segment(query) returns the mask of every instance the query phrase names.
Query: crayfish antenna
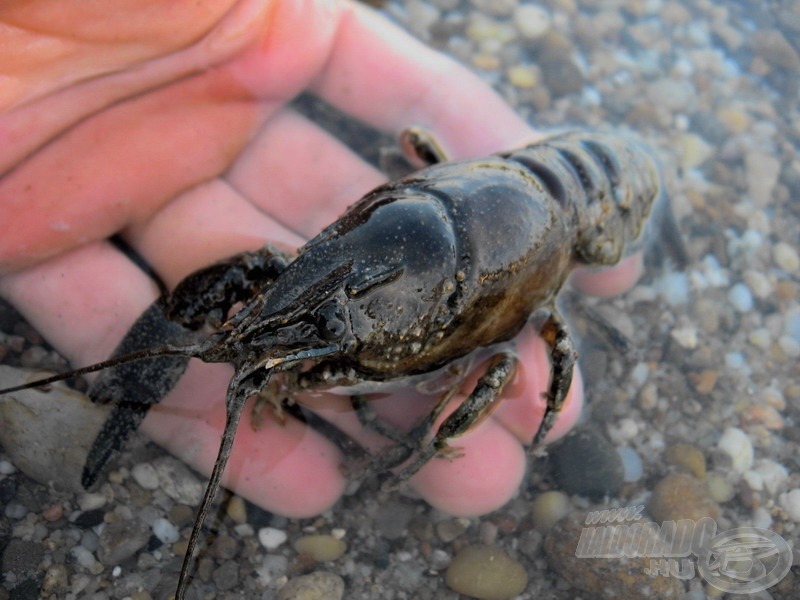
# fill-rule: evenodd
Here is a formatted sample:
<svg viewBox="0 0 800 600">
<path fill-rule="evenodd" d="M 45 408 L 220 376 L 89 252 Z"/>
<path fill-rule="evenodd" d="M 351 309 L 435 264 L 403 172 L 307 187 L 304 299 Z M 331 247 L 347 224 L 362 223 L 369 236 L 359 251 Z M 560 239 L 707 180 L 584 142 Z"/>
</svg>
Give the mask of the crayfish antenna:
<svg viewBox="0 0 800 600">
<path fill-rule="evenodd" d="M 6 388 L 0 390 L 0 395 L 43 386 L 56 382 L 99 371 L 121 364 L 146 359 L 169 355 L 196 356 L 205 347 L 199 344 L 194 344 L 186 346 L 165 345 L 159 347 L 140 350 L 80 368 L 23 384 Z"/>
</svg>

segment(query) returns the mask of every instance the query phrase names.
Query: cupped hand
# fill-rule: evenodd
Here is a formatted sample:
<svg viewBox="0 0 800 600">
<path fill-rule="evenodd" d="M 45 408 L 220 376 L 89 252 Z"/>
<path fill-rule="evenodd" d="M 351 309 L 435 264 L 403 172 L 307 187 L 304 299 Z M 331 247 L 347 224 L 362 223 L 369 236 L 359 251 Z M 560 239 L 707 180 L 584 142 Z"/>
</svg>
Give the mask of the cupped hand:
<svg viewBox="0 0 800 600">
<path fill-rule="evenodd" d="M 50 4 L 33 0 L 0 7 L 0 44 L 13 51 L 0 55 L 1 71 L 12 75 L 0 84 L 0 291 L 77 367 L 107 358 L 137 316 L 158 296 L 155 284 L 106 239 L 119 233 L 171 287 L 194 270 L 222 258 L 269 243 L 293 251 L 384 178 L 342 144 L 285 105 L 301 91 L 309 90 L 363 122 L 395 134 L 413 123 L 433 130 L 453 158 L 476 156 L 517 145 L 535 134 L 476 75 L 419 43 L 366 8 L 345 1 L 227 0 L 208 3 L 122 1 L 109 10 L 77 0 L 64 0 L 55 14 Z M 518 340 L 520 368 L 499 409 L 479 427 L 452 443 L 464 454 L 456 460 L 434 459 L 409 481 L 428 502 L 453 515 L 477 515 L 498 508 L 514 494 L 525 470 L 524 444 L 530 441 L 540 423 L 550 366 L 543 342 L 528 330 Z M 269 510 L 292 517 L 316 515 L 333 504 L 345 488 L 340 451 L 324 437 L 291 418 L 282 425 L 269 416 L 255 429 L 246 409 L 224 481 L 233 490 Z M 165 401 L 151 410 L 141 427 L 145 433 L 202 472 L 210 473 L 224 420 L 224 398 L 232 367 L 195 362 Z M 326 396 L 309 399 L 316 411 L 373 451 L 386 444 L 375 433 L 362 429 L 345 398 Z M 405 426 L 427 410 L 431 401 L 406 389 L 374 403 L 385 419 Z M 611 285 L 589 274 L 584 291 L 619 292 L 639 274 L 631 262 L 617 268 Z M 583 388 L 576 377 L 566 408 L 548 440 L 564 434 L 580 413 Z"/>
</svg>

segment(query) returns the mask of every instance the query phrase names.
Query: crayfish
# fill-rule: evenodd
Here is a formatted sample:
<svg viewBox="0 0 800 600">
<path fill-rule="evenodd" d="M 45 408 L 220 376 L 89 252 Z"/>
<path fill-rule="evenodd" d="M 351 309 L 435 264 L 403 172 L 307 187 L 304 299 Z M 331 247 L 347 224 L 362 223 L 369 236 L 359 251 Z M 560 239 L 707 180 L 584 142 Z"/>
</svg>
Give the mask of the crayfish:
<svg viewBox="0 0 800 600">
<path fill-rule="evenodd" d="M 470 430 L 495 408 L 515 369 L 516 358 L 502 342 L 512 339 L 534 314 L 543 315 L 541 333 L 551 352 L 552 368 L 543 421 L 532 442 L 535 447 L 549 431 L 567 395 L 576 358 L 573 342 L 554 302 L 571 269 L 577 265 L 614 265 L 640 239 L 652 208 L 662 192 L 659 170 L 647 149 L 623 136 L 578 132 L 559 134 L 529 146 L 479 159 L 447 163 L 437 144 L 417 129 L 405 133 L 406 144 L 430 166 L 371 191 L 291 257 L 271 247 L 238 255 L 190 275 L 141 315 L 112 357 L 104 362 L 0 392 L 5 393 L 111 367 L 90 387 L 93 400 L 115 404 L 89 455 L 81 483 L 90 486 L 109 457 L 137 427 L 151 405 L 158 402 L 177 383 L 190 357 L 235 365 L 226 400 L 227 418 L 217 459 L 190 538 L 175 598 L 183 598 L 200 529 L 218 488 L 246 399 L 263 391 L 274 373 L 283 372 L 294 389 L 315 389 L 396 380 L 434 372 L 482 347 L 494 354 L 472 393 L 434 432 L 434 423 L 450 396 L 446 393 L 406 439 L 397 438 L 395 448 L 376 457 L 371 471 L 391 469 L 405 463 L 396 477 L 404 480 L 432 457 L 449 449 L 448 442 Z M 357 407 L 364 411 L 364 400 L 358 396 Z"/>
</svg>

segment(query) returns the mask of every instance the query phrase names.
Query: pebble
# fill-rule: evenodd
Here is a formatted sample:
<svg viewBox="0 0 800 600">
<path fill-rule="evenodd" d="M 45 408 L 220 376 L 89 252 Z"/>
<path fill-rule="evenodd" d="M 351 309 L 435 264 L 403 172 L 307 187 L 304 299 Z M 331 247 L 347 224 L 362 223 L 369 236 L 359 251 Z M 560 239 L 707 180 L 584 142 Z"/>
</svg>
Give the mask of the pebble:
<svg viewBox="0 0 800 600">
<path fill-rule="evenodd" d="M 800 523 L 800 488 L 796 488 L 780 495 L 778 500 L 780 505 L 787 514 L 790 519 L 795 522 Z"/>
<path fill-rule="evenodd" d="M 165 518 L 158 518 L 152 526 L 153 534 L 163 543 L 168 544 L 172 544 L 180 539 L 180 533 L 178 527 Z"/>
<path fill-rule="evenodd" d="M 535 87 L 538 82 L 537 70 L 532 67 L 521 65 L 515 65 L 508 69 L 507 76 L 510 83 L 514 86 L 521 89 L 529 89 Z"/>
<path fill-rule="evenodd" d="M 687 519 L 697 521 L 704 517 L 716 518 L 719 514 L 719 507 L 710 494 L 705 484 L 694 477 L 684 473 L 676 473 L 664 477 L 655 487 L 647 504 L 647 510 L 657 523 Z"/>
<path fill-rule="evenodd" d="M 285 543 L 288 537 L 286 532 L 282 530 L 270 527 L 260 528 L 258 532 L 258 539 L 262 546 L 268 550 L 273 550 Z"/>
<path fill-rule="evenodd" d="M 212 572 L 212 579 L 217 588 L 222 591 L 232 590 L 238 586 L 239 582 L 239 571 L 237 563 L 234 561 L 228 561 L 221 565 Z"/>
<path fill-rule="evenodd" d="M 103 564 L 110 567 L 117 566 L 133 556 L 147 544 L 152 534 L 151 528 L 137 518 L 131 519 L 125 519 L 112 514 L 107 515 L 105 524 L 100 534 L 100 546 L 98 552 L 98 557 Z"/>
<path fill-rule="evenodd" d="M 288 581 L 276 594 L 276 600 L 341 600 L 344 595 L 345 587 L 343 579 L 339 576 L 329 572 L 317 571 L 306 575 L 298 576 Z"/>
<path fill-rule="evenodd" d="M 233 494 L 226 505 L 226 513 L 229 518 L 239 525 L 247 523 L 247 509 L 246 504 L 243 498 Z"/>
<path fill-rule="evenodd" d="M 742 283 L 737 283 L 729 289 L 728 298 L 730 302 L 736 310 L 742 313 L 747 313 L 752 311 L 754 302 L 752 294 L 747 286 Z"/>
<path fill-rule="evenodd" d="M 691 326 L 687 326 L 674 329 L 670 332 L 671 337 L 683 348 L 688 349 L 693 349 L 697 347 L 698 341 L 697 331 L 695 327 Z"/>
<path fill-rule="evenodd" d="M 345 542 L 330 535 L 308 535 L 297 539 L 294 543 L 294 548 L 298 553 L 307 555 L 317 562 L 325 562 L 334 561 L 341 557 L 345 552 L 347 547 Z"/>
<path fill-rule="evenodd" d="M 697 168 L 714 155 L 714 148 L 699 135 L 692 133 L 687 133 L 680 136 L 680 146 L 681 150 L 679 154 L 682 168 L 687 170 Z"/>
<path fill-rule="evenodd" d="M 204 494 L 205 487 L 187 466 L 172 456 L 162 456 L 154 461 L 153 465 L 158 475 L 160 487 L 173 501 L 191 506 L 198 506 Z"/>
<path fill-rule="evenodd" d="M 778 242 L 773 247 L 772 254 L 774 262 L 779 268 L 788 273 L 794 273 L 800 270 L 800 256 L 795 248 L 784 242 Z"/>
<path fill-rule="evenodd" d="M 743 473 L 752 467 L 754 459 L 754 449 L 748 435 L 742 430 L 738 428 L 729 427 L 723 433 L 717 444 L 718 455 L 723 461 L 723 467 L 728 466 L 738 473 Z"/>
<path fill-rule="evenodd" d="M 735 488 L 720 472 L 711 472 L 706 477 L 705 481 L 711 497 L 718 503 L 724 503 L 729 501 L 735 497 Z"/>
<path fill-rule="evenodd" d="M 745 168 L 747 180 L 748 191 L 753 202 L 760 207 L 767 206 L 772 200 L 774 188 L 778 181 L 780 170 L 780 161 L 773 156 L 758 150 L 751 150 L 745 156 Z"/>
<path fill-rule="evenodd" d="M 623 478 L 626 483 L 630 483 L 638 481 L 644 474 L 644 467 L 642 459 L 639 453 L 631 447 L 618 447 L 617 451 L 622 461 L 623 469 Z"/>
<path fill-rule="evenodd" d="M 152 491 L 158 489 L 159 485 L 159 477 L 155 468 L 150 463 L 140 463 L 133 466 L 131 470 L 131 475 L 136 483 L 144 489 Z"/>
<path fill-rule="evenodd" d="M 588 556 L 577 556 L 582 533 L 587 529 L 585 522 L 587 511 L 582 511 L 568 516 L 560 521 L 548 532 L 544 544 L 545 553 L 551 568 L 572 586 L 584 592 L 591 598 L 613 598 L 617 600 L 640 600 L 646 598 L 680 600 L 684 594 L 683 582 L 674 577 L 654 577 L 645 572 L 650 565 L 650 557 L 623 559 L 595 558 Z M 636 546 L 652 548 L 655 554 L 664 543 L 653 528 L 641 528 L 637 537 L 643 541 Z M 608 509 L 601 505 L 597 510 Z M 573 592 L 572 597 L 580 596 Z"/>
<path fill-rule="evenodd" d="M 701 480 L 706 477 L 706 462 L 705 457 L 702 451 L 693 445 L 679 443 L 671 446 L 666 449 L 664 457 L 667 462 L 678 467 L 683 470 L 688 472 Z"/>
<path fill-rule="evenodd" d="M 445 573 L 445 581 L 448 587 L 461 594 L 481 600 L 508 600 L 522 593 L 527 586 L 528 576 L 523 566 L 501 549 L 493 546 L 466 546 L 458 552 Z"/>
<path fill-rule="evenodd" d="M 530 40 L 537 40 L 546 34 L 551 29 L 551 17 L 548 11 L 541 6 L 533 5 L 521 5 L 516 8 L 513 13 L 513 22 L 523 39 Z"/>
<path fill-rule="evenodd" d="M 621 459 L 614 446 L 594 428 L 582 427 L 569 434 L 555 447 L 549 452 L 554 477 L 560 488 L 570 494 L 577 494 L 594 498 L 615 495 L 623 484 L 624 474 Z"/>
<path fill-rule="evenodd" d="M 436 533 L 438 538 L 445 543 L 449 543 L 461 536 L 468 529 L 470 522 L 467 518 L 456 518 L 454 519 L 446 519 L 437 523 L 435 527 Z"/>
<path fill-rule="evenodd" d="M 90 511 L 98 509 L 102 507 L 107 503 L 107 499 L 105 495 L 98 493 L 84 493 L 79 495 L 77 500 L 80 510 L 85 511 Z"/>
<path fill-rule="evenodd" d="M 571 508 L 571 504 L 567 495 L 559 491 L 547 491 L 537 496 L 531 506 L 531 515 L 534 526 L 540 530 L 545 530 L 550 529 L 553 525 L 570 512 Z"/>
</svg>

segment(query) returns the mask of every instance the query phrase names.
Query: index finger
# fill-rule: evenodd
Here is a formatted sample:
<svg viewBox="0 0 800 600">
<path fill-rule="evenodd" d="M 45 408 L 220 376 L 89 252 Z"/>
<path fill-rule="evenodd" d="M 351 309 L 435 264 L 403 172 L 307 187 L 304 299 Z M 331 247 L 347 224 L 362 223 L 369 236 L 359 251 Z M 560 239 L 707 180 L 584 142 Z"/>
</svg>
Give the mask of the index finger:
<svg viewBox="0 0 800 600">
<path fill-rule="evenodd" d="M 478 156 L 517 145 L 532 135 L 533 131 L 492 88 L 475 74 L 454 60 L 432 49 L 366 7 L 353 5 L 341 18 L 336 37 L 326 64 L 311 86 L 313 90 L 333 105 L 355 117 L 380 129 L 396 133 L 412 124 L 419 124 L 432 129 L 455 158 Z"/>
</svg>

